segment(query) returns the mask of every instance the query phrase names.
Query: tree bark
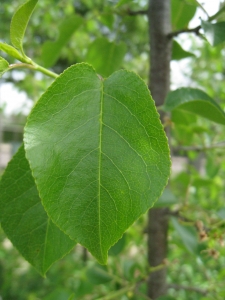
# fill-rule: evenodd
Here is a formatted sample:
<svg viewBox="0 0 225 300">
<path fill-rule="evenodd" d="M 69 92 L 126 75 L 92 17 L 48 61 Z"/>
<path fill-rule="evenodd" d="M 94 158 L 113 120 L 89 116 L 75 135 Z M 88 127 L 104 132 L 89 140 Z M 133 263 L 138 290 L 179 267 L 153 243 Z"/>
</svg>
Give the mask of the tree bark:
<svg viewBox="0 0 225 300">
<path fill-rule="evenodd" d="M 150 53 L 150 63 L 149 86 L 152 96 L 155 101 L 157 106 L 162 106 L 170 87 L 170 71 L 171 49 L 171 41 L 167 36 L 171 31 L 170 8 L 170 0 L 149 0 L 149 9 L 148 13 L 149 23 Z M 167 242 L 168 220 L 168 208 L 153 208 L 149 210 L 149 216 L 147 232 L 148 236 L 148 259 L 150 267 L 154 267 L 163 263 L 167 255 Z M 155 272 L 150 273 L 148 281 L 148 296 L 152 299 L 156 299 L 167 292 L 166 275 L 166 268 L 163 268 Z M 162 112 L 160 116 L 163 123 L 164 116 Z"/>
</svg>

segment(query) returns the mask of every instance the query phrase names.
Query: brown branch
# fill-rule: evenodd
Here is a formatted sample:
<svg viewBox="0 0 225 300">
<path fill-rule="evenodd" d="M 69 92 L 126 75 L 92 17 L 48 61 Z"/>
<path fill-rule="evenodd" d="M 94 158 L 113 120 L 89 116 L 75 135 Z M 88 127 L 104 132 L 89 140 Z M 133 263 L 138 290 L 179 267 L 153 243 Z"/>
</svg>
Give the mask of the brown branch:
<svg viewBox="0 0 225 300">
<path fill-rule="evenodd" d="M 200 25 L 196 27 L 191 29 L 183 29 L 169 33 L 167 36 L 170 40 L 171 39 L 174 37 L 178 36 L 179 34 L 186 33 L 194 33 L 199 36 L 200 34 L 201 25 Z"/>
<path fill-rule="evenodd" d="M 168 288 L 172 288 L 176 290 L 184 290 L 196 292 L 205 296 L 208 294 L 208 290 L 206 290 L 196 287 L 181 285 L 174 284 L 170 284 L 169 283 Z"/>
<path fill-rule="evenodd" d="M 127 15 L 133 16 L 142 15 L 147 15 L 148 11 L 146 10 L 144 10 L 132 11 L 128 9 L 127 12 L 126 10 Z"/>
</svg>

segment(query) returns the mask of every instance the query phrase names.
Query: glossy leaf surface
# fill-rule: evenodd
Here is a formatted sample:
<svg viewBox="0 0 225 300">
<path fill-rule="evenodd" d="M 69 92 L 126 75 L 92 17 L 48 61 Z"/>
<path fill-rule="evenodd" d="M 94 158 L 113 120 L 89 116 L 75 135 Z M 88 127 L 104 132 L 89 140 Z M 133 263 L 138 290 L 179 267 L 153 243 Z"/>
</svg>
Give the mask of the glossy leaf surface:
<svg viewBox="0 0 225 300">
<path fill-rule="evenodd" d="M 22 146 L 16 153 L 6 169 L 4 174 L 0 182 L 0 211 L 1 225 L 8 237 L 14 245 L 24 257 L 27 260 L 43 275 L 44 275 L 50 266 L 57 260 L 61 258 L 66 254 L 74 247 L 75 243 L 56 226 L 52 222 L 48 217 L 43 207 L 27 160 L 25 157 L 24 147 Z"/>
<path fill-rule="evenodd" d="M 225 22 L 219 22 L 214 24 L 202 20 L 202 27 L 204 31 L 204 33 L 209 43 L 213 46 L 215 46 L 225 41 Z"/>
<path fill-rule="evenodd" d="M 126 51 L 126 45 L 123 43 L 116 44 L 115 42 L 110 42 L 105 38 L 98 38 L 90 45 L 87 54 L 86 58 L 86 62 L 90 63 L 96 70 L 101 76 L 106 77 L 121 67 Z"/>
<path fill-rule="evenodd" d="M 82 17 L 81 17 L 77 15 L 73 15 L 63 21 L 59 27 L 59 33 L 58 38 L 54 41 L 49 41 L 45 42 L 42 49 L 42 53 L 41 58 L 45 67 L 50 67 L 54 65 L 59 57 L 60 53 L 62 49 L 66 44 L 69 40 L 74 32 L 79 28 L 83 21 Z"/>
<path fill-rule="evenodd" d="M 137 218 L 151 207 L 160 195 L 167 182 L 170 166 L 169 150 L 166 137 L 153 101 L 145 84 L 136 74 L 123 70 L 116 72 L 104 81 L 99 78 L 91 66 L 84 64 L 78 64 L 69 68 L 61 74 L 37 103 L 28 119 L 25 129 L 25 148 L 44 206 L 53 221 L 72 238 L 84 246 L 104 265 L 107 260 L 107 252 L 110 247 L 115 244 L 125 231 Z"/>
<path fill-rule="evenodd" d="M 165 101 L 164 109 L 167 111 L 172 111 L 178 108 L 185 111 L 191 112 L 215 122 L 221 124 L 225 125 L 225 113 L 217 103 L 209 96 L 201 90 L 192 88 L 181 88 L 176 90 L 169 93 Z"/>
<path fill-rule="evenodd" d="M 27 25 L 35 7 L 38 1 L 39 0 L 30 0 L 20 6 L 15 13 L 12 19 L 10 29 L 10 36 L 13 46 L 20 50 L 23 54 L 23 39 Z"/>
</svg>

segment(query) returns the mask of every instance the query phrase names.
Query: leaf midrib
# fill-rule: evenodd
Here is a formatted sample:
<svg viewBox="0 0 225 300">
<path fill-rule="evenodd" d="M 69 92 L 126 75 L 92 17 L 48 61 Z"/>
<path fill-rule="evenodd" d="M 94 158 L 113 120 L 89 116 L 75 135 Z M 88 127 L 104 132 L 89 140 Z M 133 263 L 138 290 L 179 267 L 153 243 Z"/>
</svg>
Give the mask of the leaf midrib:
<svg viewBox="0 0 225 300">
<path fill-rule="evenodd" d="M 103 88 L 103 83 L 101 80 L 101 93 L 100 104 L 99 123 L 99 163 L 98 182 L 98 220 L 99 240 L 101 256 L 101 258 L 103 258 L 102 247 L 101 227 L 101 169 L 102 151 L 102 138 L 103 116 L 103 97 L 104 93 Z"/>
</svg>

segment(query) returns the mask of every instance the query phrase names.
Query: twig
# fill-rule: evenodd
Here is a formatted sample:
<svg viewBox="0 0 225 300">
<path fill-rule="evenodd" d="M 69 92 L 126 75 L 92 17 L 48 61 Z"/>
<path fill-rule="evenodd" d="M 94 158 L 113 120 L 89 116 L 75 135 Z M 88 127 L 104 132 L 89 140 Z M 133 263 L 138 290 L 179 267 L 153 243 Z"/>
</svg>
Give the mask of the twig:
<svg viewBox="0 0 225 300">
<path fill-rule="evenodd" d="M 168 288 L 172 288 L 176 290 L 184 290 L 196 292 L 201 294 L 205 296 L 208 294 L 208 290 L 206 290 L 196 287 L 181 285 L 174 284 L 170 284 L 169 283 Z"/>
<path fill-rule="evenodd" d="M 128 9 L 127 11 L 126 11 L 128 15 L 132 16 L 141 15 L 147 15 L 148 11 L 146 10 L 144 10 L 132 11 Z"/>
<path fill-rule="evenodd" d="M 167 35 L 168 38 L 170 39 L 179 35 L 179 34 L 186 33 L 194 33 L 199 36 L 200 34 L 199 32 L 201 28 L 201 25 L 198 26 L 194 28 L 190 29 L 187 28 L 172 32 Z"/>
<path fill-rule="evenodd" d="M 224 148 L 225 146 L 225 142 L 221 142 L 207 146 L 183 146 L 175 147 L 174 150 L 177 151 L 181 150 L 186 151 L 202 151 L 214 149 L 219 148 Z"/>
</svg>

